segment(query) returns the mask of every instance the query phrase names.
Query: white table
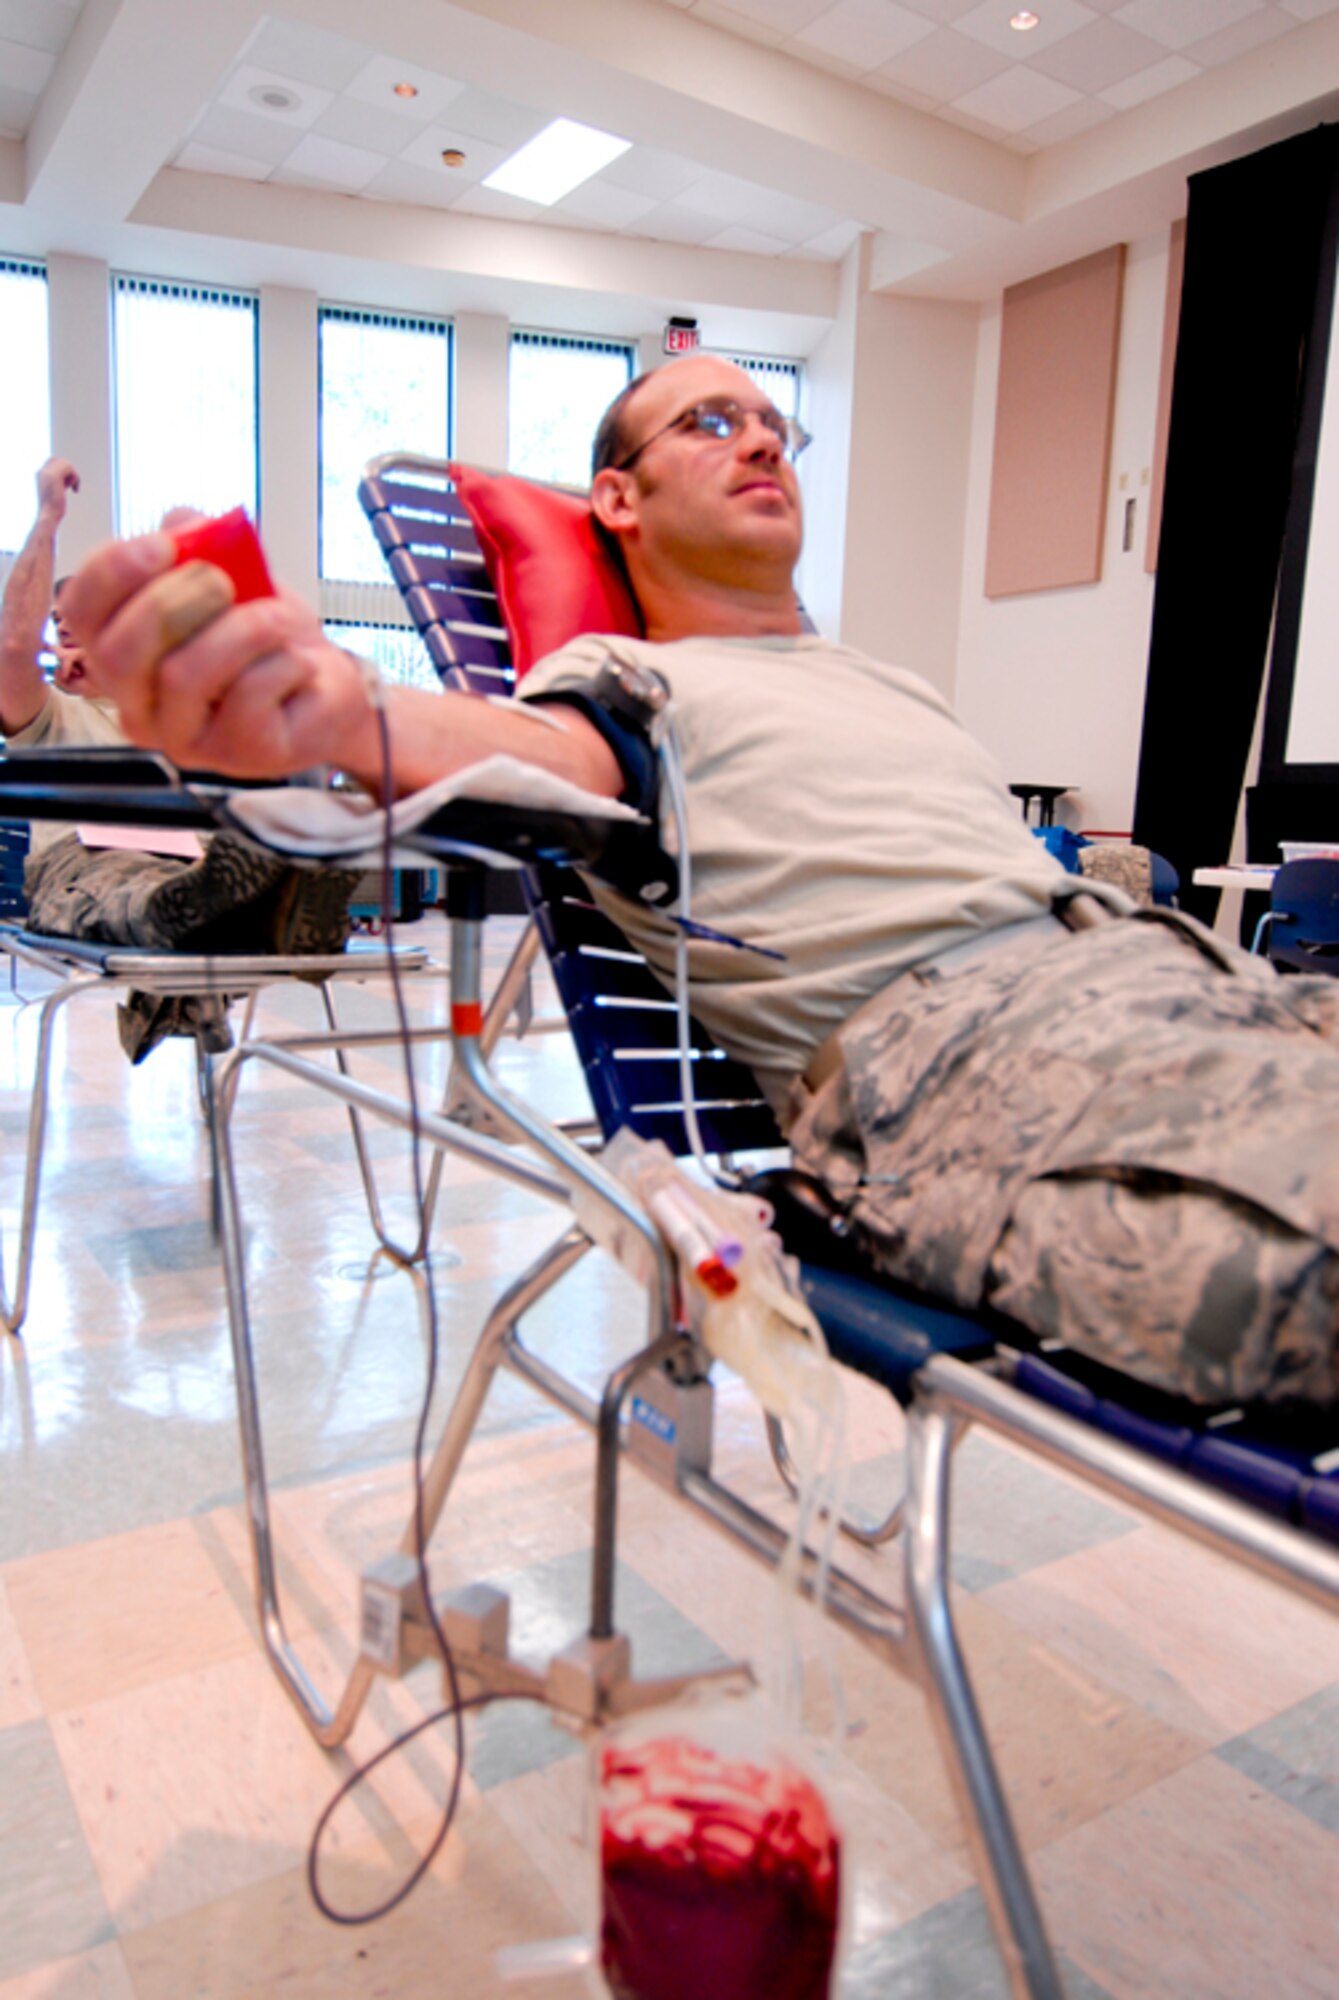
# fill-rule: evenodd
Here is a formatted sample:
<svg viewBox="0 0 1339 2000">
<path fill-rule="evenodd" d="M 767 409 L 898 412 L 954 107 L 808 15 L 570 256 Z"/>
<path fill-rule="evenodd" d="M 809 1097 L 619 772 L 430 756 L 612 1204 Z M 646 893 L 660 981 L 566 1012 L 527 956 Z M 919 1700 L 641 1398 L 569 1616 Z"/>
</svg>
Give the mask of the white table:
<svg viewBox="0 0 1339 2000">
<path fill-rule="evenodd" d="M 1267 891 L 1272 885 L 1277 868 L 1269 864 L 1230 864 L 1219 866 L 1208 866 L 1195 869 L 1192 878 L 1194 885 L 1219 889 Z"/>
</svg>

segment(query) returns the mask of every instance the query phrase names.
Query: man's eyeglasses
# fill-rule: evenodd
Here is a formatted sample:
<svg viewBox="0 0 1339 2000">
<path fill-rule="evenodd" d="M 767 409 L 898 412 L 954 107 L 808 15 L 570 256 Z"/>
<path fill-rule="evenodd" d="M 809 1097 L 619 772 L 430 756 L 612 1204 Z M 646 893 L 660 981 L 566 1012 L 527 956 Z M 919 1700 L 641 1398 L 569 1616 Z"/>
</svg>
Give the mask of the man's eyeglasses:
<svg viewBox="0 0 1339 2000">
<path fill-rule="evenodd" d="M 714 397 L 705 399 L 680 413 L 645 440 L 629 455 L 611 469 L 618 471 L 629 470 L 649 446 L 673 430 L 681 430 L 691 435 L 723 441 L 733 437 L 743 430 L 751 418 L 755 418 L 777 438 L 785 455 L 794 461 L 812 440 L 811 435 L 794 419 L 784 415 L 772 406 L 745 406 L 730 397 Z"/>
</svg>

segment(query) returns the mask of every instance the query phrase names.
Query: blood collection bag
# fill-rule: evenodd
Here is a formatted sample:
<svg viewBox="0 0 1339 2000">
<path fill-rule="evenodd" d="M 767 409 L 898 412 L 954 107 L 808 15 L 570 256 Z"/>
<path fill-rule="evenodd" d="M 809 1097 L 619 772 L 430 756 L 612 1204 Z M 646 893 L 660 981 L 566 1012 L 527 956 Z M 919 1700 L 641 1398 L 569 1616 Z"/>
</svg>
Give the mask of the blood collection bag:
<svg viewBox="0 0 1339 2000">
<path fill-rule="evenodd" d="M 747 1699 L 698 1711 L 660 1712 L 610 1732 L 597 1750 L 601 1969 L 615 2000 L 741 2000 L 823 2000 L 832 1992 L 839 1933 L 843 1845 L 823 1793 L 801 1762 L 755 1711 L 762 1705 Z"/>
</svg>

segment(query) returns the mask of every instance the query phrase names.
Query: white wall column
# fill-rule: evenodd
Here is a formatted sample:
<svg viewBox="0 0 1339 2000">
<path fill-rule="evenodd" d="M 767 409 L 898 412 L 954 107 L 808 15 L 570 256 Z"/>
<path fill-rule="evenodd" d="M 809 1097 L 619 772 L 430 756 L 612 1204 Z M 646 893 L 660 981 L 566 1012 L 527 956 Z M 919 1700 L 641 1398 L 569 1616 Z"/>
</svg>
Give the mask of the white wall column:
<svg viewBox="0 0 1339 2000">
<path fill-rule="evenodd" d="M 504 469 L 508 462 L 508 403 L 510 324 L 504 317 L 463 312 L 454 316 L 455 348 L 454 451 L 462 462 L 495 469 Z"/>
<path fill-rule="evenodd" d="M 274 576 L 314 605 L 318 600 L 318 413 L 317 294 L 281 286 L 261 286 L 259 316 L 260 527 Z"/>
<path fill-rule="evenodd" d="M 801 597 L 821 632 L 923 675 L 952 699 L 954 688 L 970 453 L 977 314 L 974 306 L 872 294 L 868 289 L 871 237 L 863 237 L 844 259 L 837 318 L 806 364 L 807 422 L 816 439 L 802 464 L 808 540 L 800 574 Z"/>
<path fill-rule="evenodd" d="M 69 459 L 80 473 L 81 486 L 72 503 L 61 532 L 57 566 L 63 574 L 72 570 L 94 546 L 114 532 L 111 312 L 108 265 L 99 260 L 54 253 L 47 257 L 52 452 Z"/>
</svg>

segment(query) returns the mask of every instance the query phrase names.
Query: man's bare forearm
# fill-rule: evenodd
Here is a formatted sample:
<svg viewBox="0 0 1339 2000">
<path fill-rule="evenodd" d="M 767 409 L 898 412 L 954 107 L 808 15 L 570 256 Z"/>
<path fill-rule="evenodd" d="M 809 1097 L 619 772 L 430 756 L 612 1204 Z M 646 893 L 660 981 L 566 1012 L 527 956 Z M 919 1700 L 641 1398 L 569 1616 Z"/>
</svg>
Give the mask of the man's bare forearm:
<svg viewBox="0 0 1339 2000">
<path fill-rule="evenodd" d="M 440 693 L 389 687 L 382 694 L 390 756 L 392 793 L 403 796 L 494 754 L 511 754 L 601 795 L 617 797 L 624 781 L 616 760 L 599 733 L 575 710 L 550 707 L 544 711 L 550 722 L 533 713 L 446 690 Z M 373 711 L 350 727 L 336 762 L 378 795 L 383 792 L 383 739 Z"/>
<path fill-rule="evenodd" d="M 35 719 L 46 698 L 46 687 L 37 658 L 51 601 L 56 533 L 61 516 L 43 507 L 12 567 L 0 603 L 0 728 L 10 735 Z"/>
</svg>

